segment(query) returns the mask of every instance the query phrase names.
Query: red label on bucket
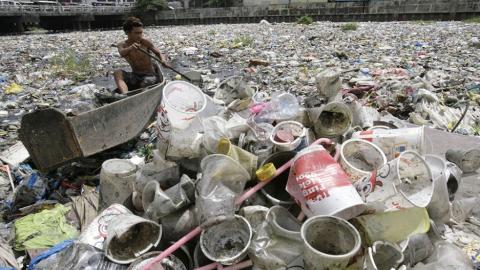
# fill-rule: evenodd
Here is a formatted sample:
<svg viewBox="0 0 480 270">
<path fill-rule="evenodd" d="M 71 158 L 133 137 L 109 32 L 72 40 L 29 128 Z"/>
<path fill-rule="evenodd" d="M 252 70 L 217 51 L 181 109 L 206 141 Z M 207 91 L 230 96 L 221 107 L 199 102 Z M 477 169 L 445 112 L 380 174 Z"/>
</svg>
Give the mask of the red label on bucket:
<svg viewBox="0 0 480 270">
<path fill-rule="evenodd" d="M 293 197 L 300 201 L 320 201 L 330 196 L 330 192 L 333 188 L 346 186 L 350 186 L 351 184 L 348 177 L 339 165 L 329 154 L 326 150 L 321 151 L 316 151 L 306 153 L 296 159 L 292 166 L 290 173 L 288 185 L 288 190 Z"/>
<path fill-rule="evenodd" d="M 373 130 L 368 130 L 366 131 L 362 131 L 361 130 L 360 135 L 371 135 L 373 134 Z M 365 138 L 361 137 L 359 137 L 367 141 L 371 142 L 373 141 L 373 137 L 369 136 Z"/>
</svg>

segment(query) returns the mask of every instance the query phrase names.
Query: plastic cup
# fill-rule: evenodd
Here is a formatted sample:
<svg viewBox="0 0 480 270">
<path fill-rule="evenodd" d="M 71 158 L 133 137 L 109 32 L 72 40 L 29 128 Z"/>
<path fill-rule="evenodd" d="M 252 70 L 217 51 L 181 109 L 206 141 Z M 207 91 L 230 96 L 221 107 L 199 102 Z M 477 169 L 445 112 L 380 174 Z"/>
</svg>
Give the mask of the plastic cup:
<svg viewBox="0 0 480 270">
<path fill-rule="evenodd" d="M 207 102 L 206 97 L 200 89 L 194 85 L 183 81 L 171 81 L 163 89 L 162 107 L 167 113 L 168 119 L 172 127 L 179 129 L 186 129 L 196 116 L 205 109 Z"/>
</svg>

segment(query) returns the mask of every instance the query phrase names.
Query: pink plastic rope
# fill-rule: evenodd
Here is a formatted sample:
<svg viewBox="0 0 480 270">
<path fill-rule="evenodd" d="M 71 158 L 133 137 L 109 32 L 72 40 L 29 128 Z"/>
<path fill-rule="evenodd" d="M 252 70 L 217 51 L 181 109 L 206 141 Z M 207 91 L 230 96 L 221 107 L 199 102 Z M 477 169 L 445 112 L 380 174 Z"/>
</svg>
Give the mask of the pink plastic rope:
<svg viewBox="0 0 480 270">
<path fill-rule="evenodd" d="M 195 270 L 212 270 L 217 268 L 219 263 L 215 262 L 198 268 L 193 269 Z"/>
<path fill-rule="evenodd" d="M 153 259 L 146 265 L 141 270 L 150 270 L 153 266 L 167 257 L 179 248 L 194 238 L 202 232 L 202 228 L 199 226 L 193 230 L 179 240 Z M 290 167 L 294 160 L 292 159 L 277 169 L 275 174 L 267 180 L 259 183 L 244 193 L 236 200 L 235 204 L 238 205 L 242 203 L 252 195 L 258 191 L 271 181 Z M 325 138 L 320 138 L 310 145 L 315 145 L 323 143 L 328 144 L 332 144 L 332 140 Z M 216 266 L 213 268 L 201 268 L 199 269 L 206 270 L 214 269 L 219 266 L 216 262 L 215 265 L 211 264 L 203 267 L 211 267 Z M 335 156 L 339 156 L 339 150 L 338 147 Z"/>
</svg>

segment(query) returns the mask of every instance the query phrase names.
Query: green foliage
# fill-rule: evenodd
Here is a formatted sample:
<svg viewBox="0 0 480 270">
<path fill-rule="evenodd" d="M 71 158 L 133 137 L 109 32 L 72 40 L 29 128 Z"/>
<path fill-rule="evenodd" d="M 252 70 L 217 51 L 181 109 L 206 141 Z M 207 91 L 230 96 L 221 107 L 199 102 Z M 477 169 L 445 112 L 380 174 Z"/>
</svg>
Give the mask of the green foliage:
<svg viewBox="0 0 480 270">
<path fill-rule="evenodd" d="M 297 19 L 297 21 L 298 24 L 308 25 L 313 23 L 313 19 L 311 17 L 307 16 L 303 16 Z"/>
<path fill-rule="evenodd" d="M 254 40 L 251 36 L 245 35 L 241 35 L 243 36 L 238 36 L 233 39 L 232 42 L 232 48 L 249 47 L 253 46 Z"/>
<path fill-rule="evenodd" d="M 356 23 L 345 23 L 347 24 L 343 24 L 341 28 L 344 31 L 352 31 L 357 30 L 358 26 Z"/>
<path fill-rule="evenodd" d="M 464 22 L 469 23 L 480 23 L 480 16 L 475 16 L 477 17 L 474 17 L 464 20 Z"/>
<path fill-rule="evenodd" d="M 211 8 L 220 7 L 228 7 L 233 5 L 233 1 L 229 0 L 207 0 L 209 1 L 204 1 L 203 6 L 204 7 L 213 7 Z"/>
<path fill-rule="evenodd" d="M 135 3 L 134 12 L 136 14 L 141 14 L 158 11 L 159 10 L 165 9 L 169 6 L 168 5 L 166 0 L 139 0 Z"/>
<path fill-rule="evenodd" d="M 152 143 L 150 143 L 145 145 L 139 149 L 139 155 L 145 157 L 145 160 L 146 162 L 151 160 L 153 157 L 153 151 L 155 147 Z"/>
<path fill-rule="evenodd" d="M 415 24 L 424 25 L 426 25 L 431 24 L 435 22 L 431 20 L 416 20 L 412 22 Z"/>
<path fill-rule="evenodd" d="M 26 27 L 26 31 L 32 32 L 34 33 L 38 33 L 44 32 L 48 31 L 46 30 L 45 29 L 38 26 L 29 26 L 31 27 Z"/>
<path fill-rule="evenodd" d="M 61 76 L 72 79 L 76 81 L 80 81 L 85 80 L 92 71 L 92 66 L 89 57 L 85 56 L 77 55 L 74 50 L 70 49 L 65 49 L 52 58 L 51 61 L 52 68 L 57 76 Z"/>
</svg>

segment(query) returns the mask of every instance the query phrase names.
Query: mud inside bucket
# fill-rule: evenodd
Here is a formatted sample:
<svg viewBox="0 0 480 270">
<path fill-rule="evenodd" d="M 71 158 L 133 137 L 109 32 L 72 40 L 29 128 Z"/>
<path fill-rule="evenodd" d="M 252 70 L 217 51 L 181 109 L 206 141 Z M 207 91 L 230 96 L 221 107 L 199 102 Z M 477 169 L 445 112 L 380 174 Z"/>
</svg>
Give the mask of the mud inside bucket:
<svg viewBox="0 0 480 270">
<path fill-rule="evenodd" d="M 125 215 L 120 215 L 113 219 L 107 233 L 107 238 L 105 242 L 105 252 L 107 257 L 114 262 L 121 264 L 127 264 L 132 262 L 139 256 L 146 252 L 159 243 L 162 233 L 161 226 L 153 222 L 134 215 L 124 214 Z"/>
<path fill-rule="evenodd" d="M 409 202 L 418 207 L 425 207 L 430 203 L 433 192 L 433 184 L 431 171 L 428 165 L 422 157 L 415 152 L 410 151 L 406 151 L 399 157 L 397 171 L 400 183 L 395 185 L 396 190 L 403 194 Z"/>
<path fill-rule="evenodd" d="M 341 161 L 340 163 L 345 171 L 350 177 L 352 182 L 359 180 L 363 177 L 368 176 L 370 172 L 377 169 L 383 165 L 386 164 L 387 160 L 381 149 L 377 146 L 369 142 L 363 140 L 357 139 L 350 139 L 342 144 L 341 151 Z"/>
<path fill-rule="evenodd" d="M 221 263 L 225 265 L 230 265 L 241 261 L 245 256 L 251 240 L 252 234 L 252 230 L 250 225 L 246 219 L 238 215 L 233 219 L 229 219 L 205 229 L 202 233 L 200 239 L 200 247 L 207 258 Z"/>
<path fill-rule="evenodd" d="M 302 226 L 301 231 L 301 236 L 304 243 L 304 253 L 305 269 L 309 270 L 318 269 L 345 269 L 352 257 L 360 250 L 361 242 L 360 235 L 357 229 L 352 225 L 343 219 L 331 216 L 317 216 L 307 220 Z"/>
</svg>

